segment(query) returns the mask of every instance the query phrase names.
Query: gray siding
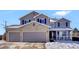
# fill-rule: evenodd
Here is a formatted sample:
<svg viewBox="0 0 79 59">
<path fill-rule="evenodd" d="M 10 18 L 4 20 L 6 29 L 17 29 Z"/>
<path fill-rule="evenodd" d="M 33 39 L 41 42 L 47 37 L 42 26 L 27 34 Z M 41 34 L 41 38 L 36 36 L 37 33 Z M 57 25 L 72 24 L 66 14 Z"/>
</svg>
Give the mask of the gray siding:
<svg viewBox="0 0 79 59">
<path fill-rule="evenodd" d="M 65 28 L 70 28 L 70 22 L 67 22 L 68 24 L 68 26 L 66 27 L 66 21 L 59 21 L 57 22 L 56 23 L 56 28 Z M 58 27 L 58 23 L 60 23 L 60 26 Z"/>
</svg>

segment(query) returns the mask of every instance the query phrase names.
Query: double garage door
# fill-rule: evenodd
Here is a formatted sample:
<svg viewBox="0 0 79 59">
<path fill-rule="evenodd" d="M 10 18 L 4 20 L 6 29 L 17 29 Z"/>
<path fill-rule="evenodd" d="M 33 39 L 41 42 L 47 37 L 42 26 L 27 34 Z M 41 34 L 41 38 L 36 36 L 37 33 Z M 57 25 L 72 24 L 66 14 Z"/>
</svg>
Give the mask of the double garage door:
<svg viewBox="0 0 79 59">
<path fill-rule="evenodd" d="M 46 42 L 46 33 L 44 32 L 23 32 L 23 36 L 22 34 L 23 38 L 24 39 L 19 38 L 22 36 L 20 36 L 20 32 L 10 32 L 9 35 L 9 41 L 16 42 L 21 42 L 19 41 L 28 42 Z"/>
</svg>

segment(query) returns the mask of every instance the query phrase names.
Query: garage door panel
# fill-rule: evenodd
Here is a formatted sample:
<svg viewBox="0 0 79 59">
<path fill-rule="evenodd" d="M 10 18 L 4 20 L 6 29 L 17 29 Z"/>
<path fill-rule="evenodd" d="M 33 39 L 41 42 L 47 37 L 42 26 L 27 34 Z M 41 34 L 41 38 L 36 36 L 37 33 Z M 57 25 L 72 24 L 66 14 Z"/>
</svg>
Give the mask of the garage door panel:
<svg viewBox="0 0 79 59">
<path fill-rule="evenodd" d="M 12 42 L 19 42 L 20 40 L 20 33 L 18 32 L 10 32 L 9 35 L 9 41 Z"/>
<path fill-rule="evenodd" d="M 23 41 L 26 42 L 26 41 L 31 42 L 45 42 L 46 40 L 46 33 L 44 32 L 24 32 L 23 35 Z"/>
</svg>

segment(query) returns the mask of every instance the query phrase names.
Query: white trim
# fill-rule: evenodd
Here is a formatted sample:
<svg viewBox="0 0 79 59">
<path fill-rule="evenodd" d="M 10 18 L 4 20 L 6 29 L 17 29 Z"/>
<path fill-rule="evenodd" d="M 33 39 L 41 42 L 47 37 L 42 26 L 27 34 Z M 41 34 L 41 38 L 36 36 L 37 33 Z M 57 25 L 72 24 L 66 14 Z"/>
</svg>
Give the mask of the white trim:
<svg viewBox="0 0 79 59">
<path fill-rule="evenodd" d="M 21 32 L 19 31 L 8 31 L 8 33 L 11 32 Z"/>
<path fill-rule="evenodd" d="M 9 26 L 11 27 L 8 26 L 7 28 L 18 28 L 22 27 L 26 25 L 28 25 L 32 23 L 36 23 L 47 27 L 52 27 L 45 24 L 40 23 L 36 21 L 32 21 L 28 23 L 23 25 L 17 26 Z"/>
<path fill-rule="evenodd" d="M 40 14 L 37 15 L 32 18 L 35 18 L 39 16 Z"/>
<path fill-rule="evenodd" d="M 49 18 L 47 15 L 41 14 L 39 14 L 33 17 L 34 18 L 41 16 L 41 15 Z"/>
<path fill-rule="evenodd" d="M 68 30 L 72 31 L 72 29 L 70 28 L 52 28 L 48 30 L 51 31 L 57 31 Z"/>
</svg>

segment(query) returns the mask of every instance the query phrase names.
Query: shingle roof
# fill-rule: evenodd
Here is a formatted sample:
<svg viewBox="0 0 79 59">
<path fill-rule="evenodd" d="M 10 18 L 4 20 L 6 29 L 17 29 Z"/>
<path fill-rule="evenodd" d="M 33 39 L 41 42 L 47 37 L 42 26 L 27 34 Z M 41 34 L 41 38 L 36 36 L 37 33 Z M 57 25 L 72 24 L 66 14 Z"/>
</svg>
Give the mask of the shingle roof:
<svg viewBox="0 0 79 59">
<path fill-rule="evenodd" d="M 7 28 L 18 28 L 22 25 L 9 25 L 11 26 L 7 26 Z"/>
<path fill-rule="evenodd" d="M 65 18 L 62 18 L 57 21 L 64 20 L 69 22 L 71 21 Z"/>
<path fill-rule="evenodd" d="M 29 13 L 21 17 L 20 16 L 20 20 L 25 17 L 31 14 L 35 15 L 30 17 L 32 17 L 32 18 L 40 13 L 37 13 L 39 12 L 33 11 Z"/>
<path fill-rule="evenodd" d="M 29 24 L 33 22 L 36 23 L 37 23 L 44 26 L 51 27 L 48 25 L 44 24 L 34 21 L 28 23 L 27 24 L 21 25 L 13 25 L 6 27 L 9 28 L 19 28 Z"/>
<path fill-rule="evenodd" d="M 79 32 L 79 31 L 76 27 L 73 31 L 74 32 Z"/>
<path fill-rule="evenodd" d="M 55 22 L 59 19 L 54 18 L 50 18 L 50 22 Z"/>
</svg>

